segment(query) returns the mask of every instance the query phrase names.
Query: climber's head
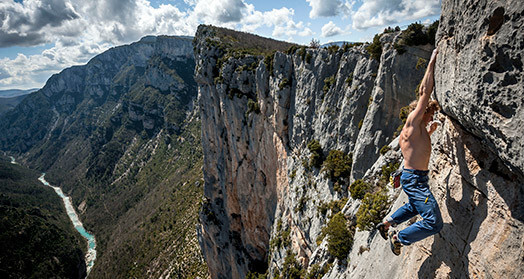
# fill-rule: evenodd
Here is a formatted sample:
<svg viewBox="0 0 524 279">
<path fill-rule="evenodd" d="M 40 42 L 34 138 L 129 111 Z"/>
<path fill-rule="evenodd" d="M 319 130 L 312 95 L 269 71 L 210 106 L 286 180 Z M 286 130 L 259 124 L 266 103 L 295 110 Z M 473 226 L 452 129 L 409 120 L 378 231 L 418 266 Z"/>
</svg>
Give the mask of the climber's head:
<svg viewBox="0 0 524 279">
<path fill-rule="evenodd" d="M 423 119 L 424 124 L 426 125 L 433 120 L 434 113 L 440 109 L 440 108 L 437 101 L 435 100 L 430 100 L 425 110 L 424 116 Z"/>
<path fill-rule="evenodd" d="M 430 100 L 427 106 L 426 107 L 425 112 L 423 117 L 423 121 L 424 125 L 426 125 L 433 120 L 434 113 L 439 110 L 440 110 L 440 108 L 437 101 L 435 100 Z M 415 101 L 411 102 L 409 106 L 410 112 L 414 110 L 417 106 L 418 100 L 413 100 Z"/>
</svg>

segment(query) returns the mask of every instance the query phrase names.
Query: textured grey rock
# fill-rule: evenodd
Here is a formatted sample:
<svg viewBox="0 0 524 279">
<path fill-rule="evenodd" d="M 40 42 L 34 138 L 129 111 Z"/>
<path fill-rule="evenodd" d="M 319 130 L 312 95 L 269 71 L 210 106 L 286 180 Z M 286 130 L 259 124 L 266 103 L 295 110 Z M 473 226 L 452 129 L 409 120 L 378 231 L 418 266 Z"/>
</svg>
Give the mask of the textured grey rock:
<svg viewBox="0 0 524 279">
<path fill-rule="evenodd" d="M 438 32 L 440 53 L 436 73 L 436 97 L 447 114 L 456 119 L 469 131 L 483 139 L 483 143 L 503 159 L 512 170 L 524 173 L 524 142 L 522 138 L 524 131 L 524 83 L 523 64 L 524 38 L 521 34 L 524 30 L 524 7 L 521 1 L 443 1 L 441 25 Z"/>
</svg>

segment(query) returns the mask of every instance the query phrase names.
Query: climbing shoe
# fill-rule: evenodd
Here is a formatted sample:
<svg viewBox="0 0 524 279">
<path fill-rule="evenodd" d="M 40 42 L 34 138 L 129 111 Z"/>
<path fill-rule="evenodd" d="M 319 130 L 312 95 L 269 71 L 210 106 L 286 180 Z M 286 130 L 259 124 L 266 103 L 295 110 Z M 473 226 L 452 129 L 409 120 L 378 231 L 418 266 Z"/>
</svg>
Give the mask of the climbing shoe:
<svg viewBox="0 0 524 279">
<path fill-rule="evenodd" d="M 400 255 L 402 245 L 396 236 L 396 234 L 394 231 L 390 231 L 392 232 L 389 232 L 389 236 L 391 249 L 394 254 L 398 256 L 399 255 Z"/>
<path fill-rule="evenodd" d="M 381 222 L 382 223 L 379 223 L 376 227 L 376 228 L 381 236 L 386 240 L 388 239 L 387 233 L 388 229 L 387 230 L 385 224 Z"/>
</svg>

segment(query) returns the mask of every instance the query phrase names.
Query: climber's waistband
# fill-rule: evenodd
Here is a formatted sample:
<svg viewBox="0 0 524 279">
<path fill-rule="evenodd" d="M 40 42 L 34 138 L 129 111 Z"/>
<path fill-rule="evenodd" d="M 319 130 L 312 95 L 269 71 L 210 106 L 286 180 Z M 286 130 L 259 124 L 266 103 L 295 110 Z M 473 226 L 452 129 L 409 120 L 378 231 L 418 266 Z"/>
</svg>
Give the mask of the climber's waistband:
<svg viewBox="0 0 524 279">
<path fill-rule="evenodd" d="M 404 172 L 410 173 L 421 176 L 425 176 L 428 175 L 429 171 L 430 170 L 422 170 L 410 169 L 404 168 L 403 171 Z"/>
</svg>

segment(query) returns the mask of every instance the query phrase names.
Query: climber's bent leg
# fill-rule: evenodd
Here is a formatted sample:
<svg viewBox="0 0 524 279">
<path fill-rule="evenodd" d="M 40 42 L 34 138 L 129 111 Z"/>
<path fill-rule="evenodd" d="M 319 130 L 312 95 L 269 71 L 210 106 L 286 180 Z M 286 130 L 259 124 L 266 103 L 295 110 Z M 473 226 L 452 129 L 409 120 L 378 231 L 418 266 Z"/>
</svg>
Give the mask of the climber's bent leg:
<svg viewBox="0 0 524 279">
<path fill-rule="evenodd" d="M 437 233 L 442 229 L 443 223 L 440 211 L 438 204 L 429 189 L 427 171 L 405 170 L 401 177 L 402 186 L 409 199 L 409 203 L 414 210 L 420 214 L 423 220 L 419 221 L 398 233 L 398 240 L 404 245 L 409 245 L 415 242 Z"/>
<path fill-rule="evenodd" d="M 411 203 L 407 203 L 395 211 L 391 216 L 386 218 L 386 221 L 394 226 L 398 224 L 400 224 L 406 221 L 419 214 L 415 208 L 413 207 Z"/>
</svg>

